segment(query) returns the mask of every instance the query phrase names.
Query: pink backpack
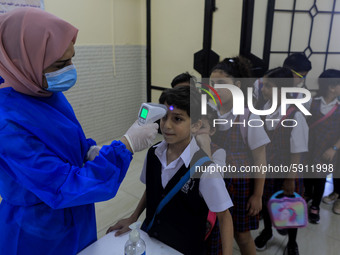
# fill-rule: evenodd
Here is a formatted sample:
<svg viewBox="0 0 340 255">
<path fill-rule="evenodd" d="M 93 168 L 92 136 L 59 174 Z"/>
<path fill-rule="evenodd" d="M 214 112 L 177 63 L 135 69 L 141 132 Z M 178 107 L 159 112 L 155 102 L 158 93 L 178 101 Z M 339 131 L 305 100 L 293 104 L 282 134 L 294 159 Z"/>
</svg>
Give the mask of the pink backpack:
<svg viewBox="0 0 340 255">
<path fill-rule="evenodd" d="M 206 229 L 205 241 L 208 238 L 211 233 L 212 230 L 216 222 L 216 213 L 209 210 L 207 218 Z"/>
</svg>

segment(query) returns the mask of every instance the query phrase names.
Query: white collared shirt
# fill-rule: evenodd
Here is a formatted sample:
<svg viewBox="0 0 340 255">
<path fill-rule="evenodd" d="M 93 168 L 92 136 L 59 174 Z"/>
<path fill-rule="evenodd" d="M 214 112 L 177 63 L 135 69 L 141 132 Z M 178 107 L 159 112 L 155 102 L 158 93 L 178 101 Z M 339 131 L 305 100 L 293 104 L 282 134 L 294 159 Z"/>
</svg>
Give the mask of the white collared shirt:
<svg viewBox="0 0 340 255">
<path fill-rule="evenodd" d="M 308 150 L 308 137 L 309 129 L 305 118 L 303 114 L 299 111 L 297 111 L 294 116 L 293 119 L 297 121 L 297 126 L 293 127 L 292 130 L 290 138 L 290 152 L 293 153 L 298 153 L 307 152 Z M 281 106 L 279 106 L 274 113 L 271 114 L 266 116 L 266 119 L 277 119 L 281 120 L 283 116 L 281 114 Z M 280 123 L 280 121 L 266 121 L 265 125 L 268 130 L 274 130 Z M 264 106 L 265 110 L 270 108 L 272 103 L 269 100 Z M 286 105 L 286 109 L 288 109 L 290 105 Z"/>
<path fill-rule="evenodd" d="M 201 177 L 199 186 L 199 190 L 209 209 L 214 212 L 220 212 L 229 208 L 234 205 L 231 200 L 228 192 L 225 186 L 225 183 L 220 173 L 214 172 L 216 173 L 203 173 Z M 190 143 L 183 152 L 178 158 L 167 165 L 166 155 L 168 145 L 164 140 L 156 146 L 155 153 L 162 165 L 161 174 L 162 185 L 164 189 L 168 183 L 182 166 L 183 164 L 187 167 L 189 167 L 193 155 L 200 149 L 196 141 L 193 137 Z M 145 184 L 146 182 L 146 172 L 147 158 L 146 156 L 140 178 L 141 182 Z"/>
<path fill-rule="evenodd" d="M 316 97 L 315 100 L 321 100 L 320 107 L 320 112 L 324 115 L 328 114 L 328 112 L 332 110 L 333 107 L 337 104 L 339 105 L 340 103 L 338 99 L 336 98 L 331 102 L 328 104 L 327 104 L 322 96 L 320 97 Z M 310 110 L 312 101 L 312 99 L 306 106 L 307 109 Z"/>
</svg>

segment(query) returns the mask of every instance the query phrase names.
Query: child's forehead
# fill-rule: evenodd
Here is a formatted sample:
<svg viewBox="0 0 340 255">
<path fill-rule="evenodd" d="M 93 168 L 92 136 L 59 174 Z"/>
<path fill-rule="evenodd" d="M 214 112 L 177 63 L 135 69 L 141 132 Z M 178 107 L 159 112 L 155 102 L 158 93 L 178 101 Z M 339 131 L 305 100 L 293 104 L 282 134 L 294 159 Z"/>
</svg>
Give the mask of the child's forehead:
<svg viewBox="0 0 340 255">
<path fill-rule="evenodd" d="M 167 104 L 167 102 L 164 103 L 164 104 L 168 109 L 168 114 L 172 114 L 177 115 L 187 116 L 189 117 L 186 111 L 177 107 L 178 106 L 172 105 Z"/>
<path fill-rule="evenodd" d="M 211 73 L 210 78 L 212 80 L 223 79 L 227 79 L 227 78 L 231 79 L 233 77 L 231 76 L 224 71 L 222 70 L 216 69 L 218 70 L 215 70 Z"/>
<path fill-rule="evenodd" d="M 222 71 L 215 71 L 211 74 L 210 78 L 210 82 L 212 82 L 216 84 L 234 84 L 233 77 L 229 75 Z"/>
</svg>

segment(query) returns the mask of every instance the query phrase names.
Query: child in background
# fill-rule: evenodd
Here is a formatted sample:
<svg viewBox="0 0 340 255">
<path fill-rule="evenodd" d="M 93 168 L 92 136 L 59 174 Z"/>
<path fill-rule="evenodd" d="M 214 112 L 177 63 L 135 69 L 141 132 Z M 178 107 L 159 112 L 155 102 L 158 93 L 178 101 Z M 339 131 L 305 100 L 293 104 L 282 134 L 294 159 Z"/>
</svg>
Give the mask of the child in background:
<svg viewBox="0 0 340 255">
<path fill-rule="evenodd" d="M 165 90 L 161 95 L 159 102 L 166 105 L 169 109 L 167 115 L 162 118 L 160 124 L 164 140 L 160 143 L 150 148 L 147 154 L 141 176 L 141 181 L 146 184 L 146 190 L 135 211 L 128 219 L 121 220 L 107 231 L 119 230 L 115 235 L 119 235 L 129 230 L 128 226 L 137 220 L 146 207 L 146 218 L 143 226 L 148 225 L 151 221 L 158 205 L 162 199 L 177 183 L 189 169 L 189 165 L 206 154 L 200 149 L 191 133 L 195 133 L 201 128 L 200 111 L 201 106 L 200 95 L 195 88 L 188 86 L 180 86 L 173 89 Z M 206 223 L 209 210 L 216 212 L 220 223 L 220 228 L 223 241 L 223 254 L 232 254 L 232 241 L 233 231 L 231 215 L 228 209 L 233 205 L 220 173 L 203 173 L 200 179 L 190 178 L 182 188 L 166 205 L 155 218 L 153 225 L 147 232 L 152 237 L 156 238 L 164 243 L 185 254 L 204 255 L 206 249 L 204 239 L 206 232 Z"/>
<path fill-rule="evenodd" d="M 184 72 L 186 73 L 182 73 L 173 78 L 172 82 L 171 83 L 171 87 L 173 88 L 179 86 L 188 86 L 190 85 L 190 81 L 191 79 L 195 80 L 196 78 L 188 73 L 189 72 Z"/>
<path fill-rule="evenodd" d="M 333 209 L 332 209 L 335 214 L 340 214 L 340 197 L 339 199 L 340 191 L 340 178 L 336 178 L 333 178 L 333 192 L 330 194 L 324 197 L 323 197 L 322 201 L 327 204 L 333 204 Z M 340 156 L 338 156 L 337 159 L 337 163 L 336 165 L 337 167 L 335 171 L 338 173 L 340 172 Z M 340 102 L 340 95 L 338 98 L 338 102 Z"/>
<path fill-rule="evenodd" d="M 295 87 L 304 82 L 308 73 L 312 68 L 312 66 L 310 60 L 306 57 L 304 53 L 294 53 L 290 55 L 284 60 L 283 66 L 291 70 L 294 80 L 294 85 Z M 266 101 L 263 96 L 262 91 L 261 92 L 263 85 L 263 79 L 261 78 L 257 80 L 256 81 L 253 86 L 253 91 L 254 105 L 256 105 L 255 109 L 262 109 Z M 293 95 L 294 97 L 301 98 L 302 96 L 303 95 L 298 93 Z"/>
<path fill-rule="evenodd" d="M 340 191 L 340 178 L 333 178 L 333 192 L 330 194 L 324 197 L 322 201 L 327 204 L 332 204 L 333 202 L 333 207 L 332 209 L 335 214 L 340 214 L 340 197 L 339 199 Z M 335 171 L 338 173 L 340 172 L 340 156 L 338 156 L 337 159 L 337 167 Z M 340 102 L 340 96 L 338 96 L 338 102 Z"/>
<path fill-rule="evenodd" d="M 311 62 L 310 61 L 306 56 L 304 53 L 293 53 L 286 58 L 282 66 L 291 70 L 294 79 L 293 80 L 293 86 L 298 88 L 299 84 L 306 82 L 305 81 L 305 79 L 308 73 L 312 68 Z M 300 98 L 300 94 L 299 97 L 297 98 Z"/>
<path fill-rule="evenodd" d="M 308 164 L 316 166 L 318 164 L 333 164 L 333 169 L 336 170 L 336 164 L 337 152 L 340 148 L 340 111 L 339 102 L 337 98 L 340 94 L 340 70 L 328 69 L 323 72 L 319 77 L 319 88 L 317 96 L 313 100 L 311 104 L 310 111 L 312 115 L 308 120 L 309 128 L 309 145 Z M 324 190 L 326 178 L 326 174 L 321 172 L 319 176 L 310 176 L 310 178 L 304 180 L 305 188 L 305 201 L 312 200 L 309 210 L 309 222 L 315 224 L 319 223 L 320 219 L 320 204 Z"/>
<path fill-rule="evenodd" d="M 257 165 L 255 166 L 266 165 L 265 147 L 270 141 L 266 133 L 262 127 L 246 127 L 247 133 L 242 135 L 241 125 L 230 125 L 231 122 L 239 122 L 241 117 L 233 114 L 233 98 L 231 92 L 227 89 L 215 89 L 221 98 L 222 104 L 218 106 L 218 114 L 220 119 L 227 119 L 229 123 L 222 125 L 218 125 L 218 130 L 213 137 L 213 141 L 226 151 L 226 164 L 234 166 L 239 170 L 243 166 Z M 229 175 L 225 173 L 225 180 L 227 188 L 235 206 L 230 210 L 233 218 L 234 230 L 234 237 L 243 255 L 249 255 L 256 254 L 254 241 L 249 230 L 257 229 L 259 222 L 259 213 L 262 208 L 262 198 L 264 183 L 264 177 L 252 179 L 248 178 L 233 178 Z M 217 83 L 222 84 L 232 84 L 242 89 L 246 96 L 247 84 L 242 78 L 250 78 L 250 65 L 247 59 L 240 57 L 233 58 L 227 58 L 215 66 L 212 70 L 210 78 L 212 85 Z M 208 254 L 219 254 L 221 245 L 218 231 L 218 222 L 209 240 L 212 248 Z M 250 114 L 249 118 L 244 119 L 247 126 L 248 119 L 259 120 L 261 119 L 257 116 Z"/>
<path fill-rule="evenodd" d="M 287 166 L 300 163 L 301 154 L 308 151 L 308 127 L 305 118 L 301 112 L 299 112 L 295 106 L 287 106 L 287 115 L 281 116 L 280 97 L 278 96 L 278 106 L 274 113 L 263 117 L 266 119 L 278 119 L 281 121 L 265 121 L 265 127 L 272 142 L 266 147 L 267 157 L 267 163 L 273 166 L 278 166 L 282 165 Z M 263 200 L 263 207 L 262 212 L 264 223 L 264 229 L 259 236 L 255 238 L 255 243 L 258 250 L 264 250 L 268 241 L 272 239 L 272 225 L 267 206 L 268 201 L 275 192 L 283 189 L 285 197 L 293 195 L 294 191 L 301 194 L 303 187 L 302 180 L 297 178 L 293 173 L 282 179 L 278 178 L 267 178 L 265 184 Z M 273 87 L 278 88 L 278 95 L 279 95 L 281 87 L 289 87 L 293 86 L 293 76 L 291 71 L 286 68 L 279 67 L 271 70 L 264 76 L 262 92 L 267 102 L 263 109 L 268 109 L 272 106 L 273 92 Z M 298 247 L 296 242 L 297 232 L 297 228 L 288 229 L 288 243 L 286 248 L 284 254 L 293 255 L 299 254 Z M 286 119 L 293 119 L 299 124 L 294 127 L 285 127 L 280 123 Z M 287 123 L 286 126 L 293 126 Z"/>
</svg>

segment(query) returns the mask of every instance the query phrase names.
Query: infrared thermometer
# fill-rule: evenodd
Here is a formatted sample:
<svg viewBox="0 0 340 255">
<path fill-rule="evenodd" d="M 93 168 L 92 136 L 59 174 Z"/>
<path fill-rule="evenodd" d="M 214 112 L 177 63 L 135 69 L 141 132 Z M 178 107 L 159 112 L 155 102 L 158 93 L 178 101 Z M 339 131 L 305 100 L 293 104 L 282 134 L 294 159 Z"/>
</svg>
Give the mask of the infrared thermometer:
<svg viewBox="0 0 340 255">
<path fill-rule="evenodd" d="M 141 125 L 146 125 L 144 124 L 152 123 L 161 118 L 165 116 L 168 110 L 166 106 L 161 104 L 151 103 L 143 103 L 139 111 L 138 118 L 138 124 Z"/>
</svg>

